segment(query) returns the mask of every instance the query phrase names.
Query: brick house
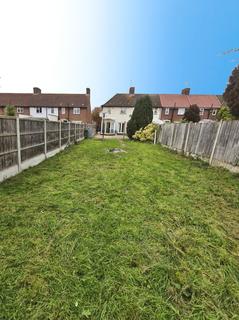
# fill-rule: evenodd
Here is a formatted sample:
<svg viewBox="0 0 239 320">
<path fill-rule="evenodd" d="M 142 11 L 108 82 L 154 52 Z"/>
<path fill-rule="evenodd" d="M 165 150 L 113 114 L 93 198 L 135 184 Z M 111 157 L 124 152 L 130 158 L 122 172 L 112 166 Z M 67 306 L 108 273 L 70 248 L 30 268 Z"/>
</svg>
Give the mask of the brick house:
<svg viewBox="0 0 239 320">
<path fill-rule="evenodd" d="M 26 117 L 43 118 L 48 119 L 53 121 L 62 120 L 74 121 L 87 122 L 91 122 L 91 113 L 90 94 L 90 90 L 88 87 L 85 94 L 46 94 L 41 92 L 41 89 L 35 87 L 33 89 L 33 93 L 0 93 L 0 115 L 5 115 L 5 110 L 4 110 L 7 105 L 11 105 L 15 106 L 16 110 L 16 114 L 20 117 Z"/>
<path fill-rule="evenodd" d="M 220 96 L 214 95 L 194 95 L 190 94 L 190 89 L 187 88 L 182 90 L 181 94 L 148 94 L 152 102 L 153 108 L 153 122 L 167 121 L 168 122 L 178 122 L 182 121 L 186 109 L 190 107 L 190 105 L 195 104 L 199 105 L 201 119 L 207 119 L 216 120 L 216 115 L 222 104 Z M 126 126 L 132 114 L 136 102 L 147 94 L 135 94 L 135 87 L 131 87 L 128 94 L 117 94 L 104 104 L 102 106 L 102 120 L 101 133 L 103 133 L 103 127 L 104 129 L 104 133 L 109 134 L 122 134 L 126 132 Z"/>
</svg>

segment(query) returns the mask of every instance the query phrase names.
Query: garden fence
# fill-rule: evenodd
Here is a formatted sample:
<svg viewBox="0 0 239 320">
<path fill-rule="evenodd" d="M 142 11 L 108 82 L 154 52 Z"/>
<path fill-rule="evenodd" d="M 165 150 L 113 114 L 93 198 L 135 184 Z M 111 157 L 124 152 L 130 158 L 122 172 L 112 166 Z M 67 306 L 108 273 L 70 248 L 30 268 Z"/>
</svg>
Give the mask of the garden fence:
<svg viewBox="0 0 239 320">
<path fill-rule="evenodd" d="M 95 133 L 95 126 L 91 124 L 84 124 L 72 122 L 55 122 L 42 119 L 34 119 L 14 117 L 0 117 L 0 182 L 16 174 L 29 167 L 37 164 L 49 157 L 54 155 L 68 146 L 73 143 L 81 141 L 84 137 L 84 130 L 88 128 L 89 136 L 93 136 Z"/>
<path fill-rule="evenodd" d="M 239 121 L 222 121 L 218 122 L 198 123 L 171 123 L 162 125 L 156 137 L 156 142 L 168 147 L 173 150 L 184 153 L 186 155 L 196 157 L 209 162 L 209 164 L 221 166 L 225 167 L 234 172 L 239 172 Z"/>
</svg>

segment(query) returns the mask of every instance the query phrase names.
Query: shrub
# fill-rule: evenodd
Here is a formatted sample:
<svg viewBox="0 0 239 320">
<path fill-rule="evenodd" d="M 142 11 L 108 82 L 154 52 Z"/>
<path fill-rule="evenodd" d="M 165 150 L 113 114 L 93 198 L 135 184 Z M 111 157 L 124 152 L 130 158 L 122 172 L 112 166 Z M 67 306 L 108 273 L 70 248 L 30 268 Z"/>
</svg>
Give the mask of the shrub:
<svg viewBox="0 0 239 320">
<path fill-rule="evenodd" d="M 158 126 L 152 123 L 150 123 L 144 128 L 139 129 L 141 130 L 136 131 L 134 135 L 133 134 L 133 139 L 138 140 L 143 142 L 144 141 L 153 141 L 154 139 L 155 130 L 159 129 L 158 128 Z"/>
<path fill-rule="evenodd" d="M 7 105 L 5 111 L 6 115 L 9 116 L 15 116 L 16 113 L 15 106 L 11 105 Z"/>
<path fill-rule="evenodd" d="M 228 106 L 225 105 L 221 107 L 217 114 L 217 119 L 220 120 L 232 120 L 232 115 Z"/>
<path fill-rule="evenodd" d="M 183 120 L 186 120 L 188 122 L 199 122 L 200 120 L 200 111 L 199 107 L 195 104 L 191 105 L 190 106 L 187 110 L 186 110 L 184 115 Z"/>
</svg>

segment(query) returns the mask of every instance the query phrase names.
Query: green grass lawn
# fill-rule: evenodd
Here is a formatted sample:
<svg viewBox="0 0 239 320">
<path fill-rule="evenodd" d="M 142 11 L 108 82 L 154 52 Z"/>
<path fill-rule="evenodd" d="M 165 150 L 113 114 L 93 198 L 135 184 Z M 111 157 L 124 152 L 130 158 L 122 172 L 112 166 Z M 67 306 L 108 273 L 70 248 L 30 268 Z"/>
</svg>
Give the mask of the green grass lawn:
<svg viewBox="0 0 239 320">
<path fill-rule="evenodd" d="M 30 169 L 0 185 L 1 221 L 1 266 L 0 279 L 1 291 L 0 320 L 19 319 L 40 319 L 44 320 L 87 319 L 128 320 L 139 319 L 239 319 L 239 177 L 221 169 L 209 167 L 204 163 L 187 159 L 154 145 L 112 140 L 105 141 L 89 140 L 76 145 L 35 167 Z M 111 147 L 122 147 L 127 153 L 111 154 L 106 151 Z"/>
</svg>

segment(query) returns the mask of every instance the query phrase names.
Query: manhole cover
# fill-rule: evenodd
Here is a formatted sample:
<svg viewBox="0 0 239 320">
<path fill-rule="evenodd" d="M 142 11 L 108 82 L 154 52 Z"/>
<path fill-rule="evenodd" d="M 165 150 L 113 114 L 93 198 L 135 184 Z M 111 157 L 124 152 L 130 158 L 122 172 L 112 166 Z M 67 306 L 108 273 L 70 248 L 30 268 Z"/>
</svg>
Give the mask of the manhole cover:
<svg viewBox="0 0 239 320">
<path fill-rule="evenodd" d="M 127 152 L 125 150 L 118 148 L 112 148 L 108 149 L 108 152 L 113 153 L 118 153 Z"/>
</svg>

